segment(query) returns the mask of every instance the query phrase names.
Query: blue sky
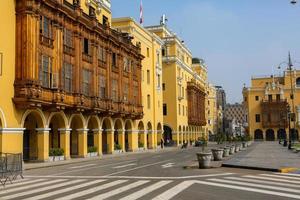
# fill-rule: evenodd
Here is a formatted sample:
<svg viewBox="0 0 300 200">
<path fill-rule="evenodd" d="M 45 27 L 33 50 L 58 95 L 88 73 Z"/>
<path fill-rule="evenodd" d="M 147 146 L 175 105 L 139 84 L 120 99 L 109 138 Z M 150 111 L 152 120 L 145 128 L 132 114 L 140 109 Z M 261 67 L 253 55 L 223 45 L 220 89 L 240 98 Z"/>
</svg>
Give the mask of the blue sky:
<svg viewBox="0 0 300 200">
<path fill-rule="evenodd" d="M 168 19 L 168 27 L 179 35 L 185 42 L 192 51 L 194 57 L 204 58 L 208 66 L 210 82 L 216 85 L 222 85 L 226 91 L 227 95 L 227 101 L 232 103 L 242 101 L 242 96 L 241 92 L 244 83 L 249 86 L 252 75 L 265 75 L 279 72 L 276 66 L 287 59 L 288 50 L 290 51 L 294 60 L 300 63 L 300 2 L 296 5 L 291 5 L 289 0 L 177 0 L 143 0 L 144 18 L 144 26 L 158 24 L 162 14 L 166 14 Z M 140 0 L 112 0 L 112 7 L 113 17 L 119 17 L 130 16 L 139 19 L 139 8 Z M 298 69 L 300 69 L 300 64 L 295 64 Z"/>
</svg>

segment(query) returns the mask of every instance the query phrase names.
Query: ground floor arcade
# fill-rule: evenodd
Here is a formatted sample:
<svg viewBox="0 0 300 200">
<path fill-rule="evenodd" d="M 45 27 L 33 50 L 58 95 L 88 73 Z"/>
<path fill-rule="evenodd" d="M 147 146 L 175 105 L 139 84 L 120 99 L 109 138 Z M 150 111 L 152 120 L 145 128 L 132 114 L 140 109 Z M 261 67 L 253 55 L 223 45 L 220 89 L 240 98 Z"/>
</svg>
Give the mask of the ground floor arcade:
<svg viewBox="0 0 300 200">
<path fill-rule="evenodd" d="M 267 141 L 284 140 L 284 139 L 296 141 L 299 140 L 299 130 L 297 129 L 283 129 L 281 128 L 277 129 L 273 129 L 269 128 L 271 129 L 255 129 L 251 134 L 253 139 L 256 140 Z"/>
</svg>

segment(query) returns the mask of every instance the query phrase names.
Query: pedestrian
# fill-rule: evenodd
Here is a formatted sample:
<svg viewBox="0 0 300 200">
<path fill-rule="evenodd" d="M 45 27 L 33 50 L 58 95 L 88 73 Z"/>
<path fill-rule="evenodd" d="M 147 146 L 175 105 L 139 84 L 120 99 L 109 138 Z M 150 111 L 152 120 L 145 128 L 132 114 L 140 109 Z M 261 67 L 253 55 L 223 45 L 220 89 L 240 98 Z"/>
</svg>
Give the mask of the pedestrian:
<svg viewBox="0 0 300 200">
<path fill-rule="evenodd" d="M 161 147 L 162 150 L 164 147 L 164 141 L 162 137 L 161 139 L 161 143 L 160 141 Z"/>
</svg>

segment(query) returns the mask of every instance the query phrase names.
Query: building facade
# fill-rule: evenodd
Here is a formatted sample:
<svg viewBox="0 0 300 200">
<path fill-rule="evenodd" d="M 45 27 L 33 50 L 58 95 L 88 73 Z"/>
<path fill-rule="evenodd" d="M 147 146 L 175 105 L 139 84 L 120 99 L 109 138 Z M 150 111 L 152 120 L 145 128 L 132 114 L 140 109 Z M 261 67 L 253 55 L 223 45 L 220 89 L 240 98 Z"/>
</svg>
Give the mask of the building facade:
<svg viewBox="0 0 300 200">
<path fill-rule="evenodd" d="M 213 137 L 213 135 L 217 134 L 218 130 L 218 115 L 217 102 L 217 98 L 216 89 L 213 84 L 208 84 L 207 87 L 206 91 L 207 91 L 206 110 L 207 119 L 206 130 L 207 135 L 211 138 Z"/>
<path fill-rule="evenodd" d="M 141 48 L 141 53 L 144 57 L 142 64 L 142 103 L 144 110 L 144 114 L 142 119 L 138 122 L 139 138 L 139 148 L 155 148 L 160 145 L 161 140 L 163 132 L 163 117 L 162 106 L 163 102 L 162 87 L 162 58 L 161 53 L 163 42 L 158 36 L 150 32 L 138 24 L 134 19 L 125 17 L 126 18 L 114 18 L 112 21 L 112 25 L 116 30 L 121 31 L 130 35 L 133 39 L 133 43 L 137 45 Z"/>
<path fill-rule="evenodd" d="M 244 127 L 246 124 L 246 117 L 245 108 L 242 104 L 236 103 L 234 104 L 226 104 L 224 111 L 224 120 L 225 132 L 226 134 L 235 136 L 238 135 L 244 135 L 245 129 L 244 131 Z"/>
<path fill-rule="evenodd" d="M 252 77 L 250 87 L 244 87 L 243 91 L 244 103 L 248 124 L 247 130 L 252 137 L 256 140 L 266 140 L 270 141 L 279 139 L 298 140 L 299 138 L 298 134 L 300 122 L 300 89 L 300 70 L 294 70 L 290 71 L 288 70 L 279 76 L 270 76 Z"/>
<path fill-rule="evenodd" d="M 162 50 L 162 63 L 163 77 L 162 81 L 163 99 L 163 112 L 164 134 L 164 138 L 166 145 L 179 144 L 186 142 L 194 141 L 204 133 L 204 129 L 201 129 L 206 125 L 205 114 L 205 87 L 203 87 L 204 81 L 192 67 L 192 54 L 183 41 L 179 39 L 176 35 L 169 30 L 166 25 L 164 20 L 162 20 L 160 25 L 146 27 L 146 29 L 160 37 L 164 44 Z"/>
<path fill-rule="evenodd" d="M 106 153 L 113 153 L 117 150 L 130 151 L 138 151 L 138 141 L 139 123 L 144 114 L 142 103 L 142 61 L 144 57 L 141 53 L 141 48 L 132 43 L 132 38 L 111 28 L 111 20 L 110 1 L 82 0 L 52 0 L 46 1 L 21 0 L 17 1 L 0 1 L 1 24 L 5 31 L 1 31 L 0 56 L 1 61 L 0 70 L 0 85 L 6 96 L 0 99 L 0 146 L 1 152 L 22 152 L 24 160 L 48 161 L 49 157 L 49 151 L 54 148 L 63 149 L 65 160 L 74 157 L 87 157 L 89 147 L 94 147 L 99 155 Z"/>
</svg>

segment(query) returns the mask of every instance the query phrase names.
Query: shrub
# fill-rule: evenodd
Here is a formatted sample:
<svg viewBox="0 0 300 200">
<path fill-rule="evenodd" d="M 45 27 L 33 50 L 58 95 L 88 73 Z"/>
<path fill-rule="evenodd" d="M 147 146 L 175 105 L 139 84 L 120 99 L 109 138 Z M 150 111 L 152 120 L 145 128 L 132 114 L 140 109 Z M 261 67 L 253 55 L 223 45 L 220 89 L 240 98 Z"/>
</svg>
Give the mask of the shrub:
<svg viewBox="0 0 300 200">
<path fill-rule="evenodd" d="M 88 153 L 98 152 L 97 151 L 97 147 L 93 146 L 89 147 L 88 148 Z"/>
<path fill-rule="evenodd" d="M 64 150 L 61 148 L 51 148 L 49 151 L 49 156 L 63 156 L 64 154 Z"/>
<path fill-rule="evenodd" d="M 144 146 L 145 145 L 141 142 L 139 142 L 138 145 L 139 148 L 143 148 Z"/>
<path fill-rule="evenodd" d="M 116 144 L 115 145 L 115 150 L 121 150 L 122 149 L 121 146 L 122 145 Z"/>
</svg>

